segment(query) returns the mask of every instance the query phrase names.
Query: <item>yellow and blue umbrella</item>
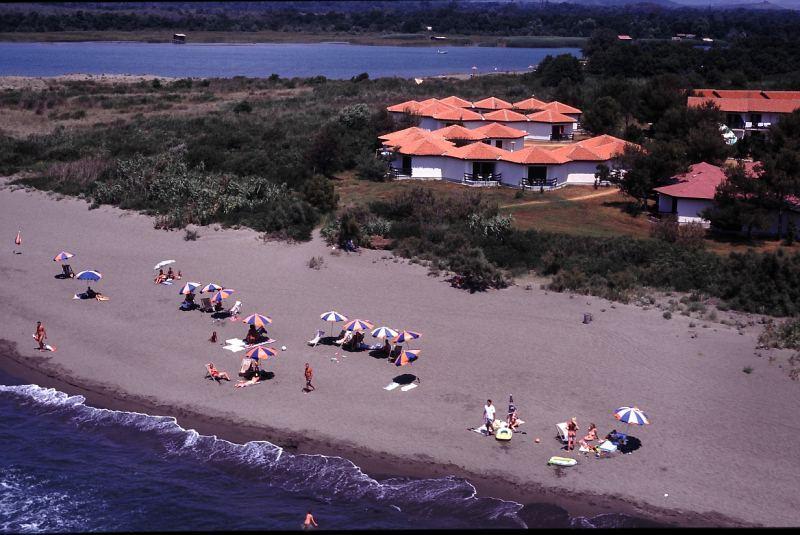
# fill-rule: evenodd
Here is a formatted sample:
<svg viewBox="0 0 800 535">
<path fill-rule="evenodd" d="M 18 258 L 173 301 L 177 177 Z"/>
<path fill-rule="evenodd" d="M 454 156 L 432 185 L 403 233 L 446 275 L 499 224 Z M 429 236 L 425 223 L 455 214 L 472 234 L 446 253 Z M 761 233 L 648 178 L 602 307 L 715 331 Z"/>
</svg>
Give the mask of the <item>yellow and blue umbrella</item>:
<svg viewBox="0 0 800 535">
<path fill-rule="evenodd" d="M 55 256 L 53 260 L 56 261 L 64 261 L 74 256 L 74 254 L 65 251 L 61 251 L 58 255 Z"/>
<path fill-rule="evenodd" d="M 391 338 L 397 336 L 398 332 L 386 326 L 382 326 L 372 331 L 372 336 L 376 338 Z"/>
<path fill-rule="evenodd" d="M 179 292 L 180 295 L 187 295 L 191 293 L 194 293 L 196 289 L 200 286 L 200 283 L 191 282 L 187 282 L 182 288 Z"/>
<path fill-rule="evenodd" d="M 210 283 L 205 286 L 201 289 L 201 293 L 209 293 L 218 291 L 223 289 L 223 287 L 214 283 Z"/>
<path fill-rule="evenodd" d="M 395 365 L 399 367 L 406 365 L 411 365 L 419 356 L 421 350 L 403 350 L 400 354 L 395 361 Z"/>
<path fill-rule="evenodd" d="M 230 297 L 236 290 L 230 289 L 223 289 L 216 292 L 211 299 L 211 301 L 217 303 L 221 303 L 223 299 Z"/>
<path fill-rule="evenodd" d="M 76 275 L 76 279 L 81 280 L 99 281 L 102 277 L 102 274 L 96 271 L 90 270 L 82 271 Z"/>
<path fill-rule="evenodd" d="M 407 342 L 411 340 L 415 340 L 420 338 L 421 334 L 416 332 L 403 330 L 398 334 L 395 337 L 392 341 L 395 343 L 402 343 Z"/>
<path fill-rule="evenodd" d="M 343 327 L 344 330 L 353 331 L 360 331 L 369 330 L 373 328 L 373 324 L 368 321 L 359 319 L 355 319 L 346 323 Z"/>
<path fill-rule="evenodd" d="M 257 328 L 262 328 L 269 324 L 273 323 L 270 317 L 258 314 L 252 314 L 243 320 L 243 323 L 249 324 L 254 326 Z"/>
<path fill-rule="evenodd" d="M 257 362 L 262 359 L 266 360 L 277 355 L 277 351 L 273 348 L 264 346 L 258 346 L 251 349 L 246 353 L 246 356 Z"/>
</svg>

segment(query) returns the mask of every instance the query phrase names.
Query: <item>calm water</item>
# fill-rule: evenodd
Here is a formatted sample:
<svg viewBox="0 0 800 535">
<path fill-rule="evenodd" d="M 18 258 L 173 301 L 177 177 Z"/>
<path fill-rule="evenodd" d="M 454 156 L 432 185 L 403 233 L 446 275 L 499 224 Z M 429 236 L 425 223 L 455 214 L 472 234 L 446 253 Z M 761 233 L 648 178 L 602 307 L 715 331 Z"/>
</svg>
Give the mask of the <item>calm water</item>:
<svg viewBox="0 0 800 535">
<path fill-rule="evenodd" d="M 391 76 L 409 77 L 428 76 L 449 73 L 469 73 L 474 65 L 479 73 L 497 71 L 523 71 L 540 62 L 547 55 L 570 54 L 581 56 L 578 48 L 546 48 L 440 47 L 448 54 L 439 54 L 435 48 L 425 47 L 369 46 L 324 43 L 306 44 L 190 44 L 182 45 L 120 42 L 79 42 L 75 43 L 0 43 L 0 75 L 51 76 L 74 73 L 106 74 L 152 74 L 168 77 L 231 77 L 236 76 L 263 77 L 275 73 L 283 77 L 306 77 L 320 75 L 335 79 L 349 78 L 365 71 L 373 78 Z"/>
<path fill-rule="evenodd" d="M 84 405 L 83 398 L 19 382 L 0 373 L 0 528 L 0 532 L 29 532 L 299 529 L 306 510 L 312 509 L 321 527 L 331 529 L 516 528 L 524 526 L 520 504 L 474 495 L 474 488 L 464 479 L 446 478 L 419 480 L 406 478 L 372 479 L 347 459 L 317 455 L 292 455 L 267 442 L 232 443 L 179 427 L 173 418 L 99 409 Z M 564 518 L 562 527 L 607 527 L 643 525 L 637 520 L 619 515 L 600 515 L 593 518 Z"/>
</svg>

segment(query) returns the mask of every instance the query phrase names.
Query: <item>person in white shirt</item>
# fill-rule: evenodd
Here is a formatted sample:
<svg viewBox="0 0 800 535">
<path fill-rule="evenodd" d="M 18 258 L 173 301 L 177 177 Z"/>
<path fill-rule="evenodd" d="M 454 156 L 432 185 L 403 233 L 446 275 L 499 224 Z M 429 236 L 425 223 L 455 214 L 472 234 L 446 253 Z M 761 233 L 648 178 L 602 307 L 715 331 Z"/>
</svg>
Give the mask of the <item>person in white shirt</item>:
<svg viewBox="0 0 800 535">
<path fill-rule="evenodd" d="M 495 412 L 496 410 L 491 401 L 490 398 L 484 408 L 484 414 L 485 423 L 487 430 L 487 436 L 492 436 L 494 433 L 492 425 L 494 421 L 495 417 Z"/>
</svg>

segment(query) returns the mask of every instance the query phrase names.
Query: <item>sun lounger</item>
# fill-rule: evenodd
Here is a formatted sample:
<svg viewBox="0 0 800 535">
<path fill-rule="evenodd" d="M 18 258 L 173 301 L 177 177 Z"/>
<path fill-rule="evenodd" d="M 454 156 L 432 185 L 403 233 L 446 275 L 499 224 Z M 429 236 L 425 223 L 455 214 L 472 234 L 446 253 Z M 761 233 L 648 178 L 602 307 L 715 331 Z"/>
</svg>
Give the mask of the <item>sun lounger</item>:
<svg viewBox="0 0 800 535">
<path fill-rule="evenodd" d="M 239 374 L 239 376 L 242 376 L 247 373 L 247 371 L 251 368 L 253 364 L 253 360 L 248 357 L 244 357 L 241 362 Z"/>
<path fill-rule="evenodd" d="M 308 345 L 314 347 L 320 342 L 321 338 L 324 334 L 324 330 L 317 330 L 315 337 L 308 341 L 307 342 Z"/>
<path fill-rule="evenodd" d="M 207 364 L 205 365 L 206 373 L 205 378 L 209 378 L 217 382 L 219 385 L 223 379 L 223 378 L 218 370 L 212 370 L 210 366 Z M 229 380 L 231 379 L 226 379 Z"/>
<path fill-rule="evenodd" d="M 564 422 L 556 424 L 557 430 L 557 437 L 564 443 L 568 443 L 568 437 L 567 422 Z"/>
<path fill-rule="evenodd" d="M 214 312 L 213 307 L 211 303 L 210 298 L 201 298 L 201 306 L 200 308 L 201 312 Z"/>
<path fill-rule="evenodd" d="M 400 387 L 400 384 L 395 382 L 393 382 L 388 385 L 384 387 L 383 386 L 384 390 L 390 391 Z"/>
<path fill-rule="evenodd" d="M 334 341 L 335 346 L 336 345 L 341 345 L 343 346 L 351 340 L 353 336 L 353 332 L 351 331 L 347 331 L 342 338 L 339 339 Z"/>
<path fill-rule="evenodd" d="M 405 392 L 415 388 L 418 386 L 416 383 L 412 383 L 401 387 L 401 391 Z"/>
<path fill-rule="evenodd" d="M 236 318 L 239 314 L 241 310 L 242 302 L 237 300 L 233 306 L 228 312 L 230 317 L 232 318 Z"/>
</svg>

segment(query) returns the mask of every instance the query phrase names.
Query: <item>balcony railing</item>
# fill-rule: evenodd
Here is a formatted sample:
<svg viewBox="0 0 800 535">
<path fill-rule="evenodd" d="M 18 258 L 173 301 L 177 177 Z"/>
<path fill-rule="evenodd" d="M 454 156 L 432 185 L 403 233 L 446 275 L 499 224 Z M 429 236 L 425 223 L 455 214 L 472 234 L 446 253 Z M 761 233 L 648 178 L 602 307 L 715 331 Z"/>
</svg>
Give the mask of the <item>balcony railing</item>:
<svg viewBox="0 0 800 535">
<path fill-rule="evenodd" d="M 393 167 L 389 167 L 389 173 L 392 178 L 397 179 L 411 178 L 412 173 L 411 169 L 405 169 Z"/>
<path fill-rule="evenodd" d="M 464 173 L 464 177 L 462 183 L 473 186 L 498 186 L 502 179 L 502 173 L 475 174 L 471 173 Z"/>
<path fill-rule="evenodd" d="M 558 178 L 552 178 L 550 179 L 523 179 L 520 184 L 522 189 L 553 189 L 558 187 Z"/>
</svg>

